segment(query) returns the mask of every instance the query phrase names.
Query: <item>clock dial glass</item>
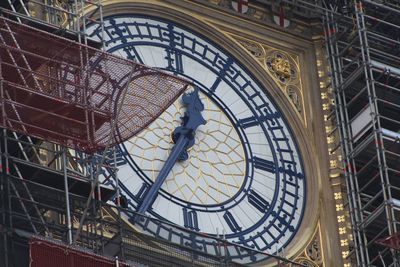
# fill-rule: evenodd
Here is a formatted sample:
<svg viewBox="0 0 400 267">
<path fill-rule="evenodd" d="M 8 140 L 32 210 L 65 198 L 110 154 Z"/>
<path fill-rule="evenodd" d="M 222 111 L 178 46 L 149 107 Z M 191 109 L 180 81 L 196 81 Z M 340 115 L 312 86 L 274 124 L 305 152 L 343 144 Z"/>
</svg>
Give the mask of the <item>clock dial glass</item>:
<svg viewBox="0 0 400 267">
<path fill-rule="evenodd" d="M 299 152 L 289 126 L 267 91 L 273 88 L 263 88 L 253 77 L 250 72 L 218 44 L 178 23 L 163 19 L 130 14 L 105 17 L 105 45 L 109 52 L 174 74 L 191 80 L 200 90 L 200 98 L 205 107 L 202 114 L 207 124 L 197 127 L 194 144 L 188 151 L 189 159 L 176 162 L 166 178 L 147 212 L 151 216 L 177 224 L 196 231 L 213 235 L 223 232 L 228 240 L 260 250 L 273 253 L 288 245 L 300 226 L 305 207 L 306 181 Z M 153 184 L 170 154 L 174 145 L 171 134 L 181 123 L 186 108 L 179 99 L 145 130 L 119 147 L 118 158 L 120 186 L 132 209 L 137 209 Z M 183 233 L 161 225 L 146 226 L 145 231 L 174 242 L 181 239 Z M 231 258 L 243 262 L 264 260 L 264 256 L 249 255 L 239 250 L 233 250 L 228 253 Z M 200 237 L 191 237 L 191 244 L 198 242 L 200 250 L 210 252 L 209 246 L 214 246 Z M 92 25 L 88 30 L 92 38 L 100 39 L 100 29 Z"/>
<path fill-rule="evenodd" d="M 207 122 L 196 130 L 194 146 L 189 150 L 190 160 L 178 161 L 166 179 L 162 188 L 166 193 L 180 201 L 193 205 L 217 205 L 231 199 L 241 188 L 245 177 L 246 161 L 245 153 L 238 133 L 225 113 L 208 97 L 201 93 L 200 97 L 205 107 L 203 115 Z M 129 154 L 131 160 L 137 164 L 144 173 L 151 181 L 155 180 L 169 155 L 174 145 L 171 134 L 181 123 L 185 110 L 179 98 L 172 106 L 144 131 L 124 144 L 126 150 Z M 136 181 L 126 180 L 126 186 L 134 185 Z"/>
</svg>

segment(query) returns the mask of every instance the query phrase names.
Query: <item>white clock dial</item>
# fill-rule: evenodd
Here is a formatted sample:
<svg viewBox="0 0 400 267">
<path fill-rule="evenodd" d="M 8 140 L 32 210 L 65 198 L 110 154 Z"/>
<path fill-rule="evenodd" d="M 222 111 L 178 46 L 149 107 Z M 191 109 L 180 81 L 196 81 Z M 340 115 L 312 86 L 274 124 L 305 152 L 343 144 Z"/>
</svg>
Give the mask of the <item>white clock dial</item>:
<svg viewBox="0 0 400 267">
<path fill-rule="evenodd" d="M 188 150 L 188 159 L 175 162 L 159 189 L 154 193 L 161 171 L 174 153 L 175 144 L 171 137 L 181 123 L 186 107 L 178 100 L 144 131 L 120 146 L 120 168 L 119 175 L 123 192 L 129 200 L 129 206 L 133 209 L 144 209 L 150 216 L 211 235 L 224 231 L 228 240 L 260 250 L 273 253 L 288 245 L 300 226 L 305 207 L 306 181 L 299 152 L 289 126 L 281 112 L 267 92 L 274 88 L 263 88 L 243 66 L 219 45 L 177 23 L 157 18 L 128 14 L 105 17 L 106 47 L 110 52 L 191 80 L 200 90 L 200 98 L 205 108 L 201 114 L 207 123 L 196 128 L 194 145 Z M 212 253 L 209 248 L 215 245 L 202 235 L 188 237 L 176 230 L 154 223 L 133 221 L 145 231 L 159 237 L 175 242 L 186 241 L 203 252 Z M 253 254 L 233 249 L 229 254 L 232 259 L 243 263 L 263 260 L 266 256 Z M 100 30 L 94 26 L 89 28 L 90 36 L 99 38 Z"/>
<path fill-rule="evenodd" d="M 205 94 L 200 94 L 205 107 L 203 115 L 208 123 L 199 127 L 196 133 L 194 146 L 189 150 L 190 160 L 177 162 L 170 173 L 162 187 L 165 192 L 189 203 L 207 205 L 216 205 L 232 198 L 241 188 L 244 180 L 246 167 L 244 150 L 239 136 L 235 128 L 224 112 L 211 100 Z M 171 134 L 181 123 L 181 118 L 184 114 L 184 107 L 179 99 L 172 105 L 153 123 L 144 131 L 124 144 L 133 161 L 137 163 L 140 168 L 152 181 L 156 179 L 174 145 Z M 130 168 L 127 164 L 124 168 Z"/>
</svg>

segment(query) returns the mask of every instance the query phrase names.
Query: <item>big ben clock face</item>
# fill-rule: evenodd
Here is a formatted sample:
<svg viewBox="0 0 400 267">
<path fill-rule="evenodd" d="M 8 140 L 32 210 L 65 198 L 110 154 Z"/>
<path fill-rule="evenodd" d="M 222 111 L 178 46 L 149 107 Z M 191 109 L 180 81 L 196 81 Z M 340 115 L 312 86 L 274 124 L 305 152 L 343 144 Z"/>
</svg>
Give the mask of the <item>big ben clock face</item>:
<svg viewBox="0 0 400 267">
<path fill-rule="evenodd" d="M 197 127 L 193 136 L 194 142 L 187 152 L 187 158 L 175 160 L 158 190 L 153 190 L 151 197 L 147 197 L 164 166 L 168 164 L 176 143 L 173 132 L 182 124 L 182 118 L 187 108 L 180 99 L 173 104 L 153 123 L 145 130 L 120 146 L 119 177 L 123 194 L 127 196 L 130 207 L 143 212 L 153 217 L 179 225 L 195 231 L 212 235 L 224 233 L 227 240 L 259 250 L 273 253 L 288 245 L 300 226 L 305 207 L 306 180 L 299 152 L 289 126 L 279 109 L 268 93 L 273 88 L 264 88 L 256 81 L 248 70 L 218 44 L 178 23 L 159 18 L 130 14 L 105 17 L 105 42 L 108 52 L 175 74 L 190 80 L 199 88 L 199 96 L 204 109 L 200 112 L 206 123 Z M 141 227 L 144 231 L 174 242 L 180 242 L 187 237 L 172 227 L 165 227 L 160 223 Z M 266 259 L 263 255 L 254 256 L 244 250 L 232 249 L 228 253 L 231 258 L 243 262 L 252 262 Z M 190 243 L 199 249 L 212 254 L 214 244 L 199 236 L 191 235 Z M 88 31 L 93 38 L 101 38 L 99 28 L 92 26 Z M 147 207 L 143 203 L 144 199 L 148 202 Z"/>
</svg>

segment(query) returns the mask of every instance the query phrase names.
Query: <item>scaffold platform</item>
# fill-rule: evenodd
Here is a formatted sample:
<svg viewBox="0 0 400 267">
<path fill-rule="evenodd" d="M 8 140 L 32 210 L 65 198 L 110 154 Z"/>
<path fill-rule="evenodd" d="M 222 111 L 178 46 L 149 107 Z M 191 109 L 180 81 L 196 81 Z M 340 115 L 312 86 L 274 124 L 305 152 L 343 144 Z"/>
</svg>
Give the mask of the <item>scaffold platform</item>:
<svg viewBox="0 0 400 267">
<path fill-rule="evenodd" d="M 113 55 L 77 42 L 72 41 L 44 31 L 0 17 L 0 81 L 1 115 L 0 126 L 14 131 L 79 150 L 89 152 L 98 151 L 126 140 L 142 130 L 156 118 L 188 88 L 189 82 L 177 77 Z"/>
</svg>

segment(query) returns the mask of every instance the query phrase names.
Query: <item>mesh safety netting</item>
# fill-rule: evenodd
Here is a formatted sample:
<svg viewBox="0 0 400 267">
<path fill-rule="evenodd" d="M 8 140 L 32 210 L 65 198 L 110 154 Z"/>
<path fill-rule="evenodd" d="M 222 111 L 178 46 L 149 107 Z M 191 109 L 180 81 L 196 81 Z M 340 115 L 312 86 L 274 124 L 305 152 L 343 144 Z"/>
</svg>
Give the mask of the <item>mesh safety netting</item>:
<svg viewBox="0 0 400 267">
<path fill-rule="evenodd" d="M 117 266 L 116 260 L 112 260 L 89 252 L 84 251 L 81 249 L 70 247 L 55 242 L 51 242 L 43 239 L 33 238 L 29 242 L 29 257 L 30 263 L 29 267 L 114 267 L 116 266 L 123 267 L 134 266 L 119 262 Z"/>
<path fill-rule="evenodd" d="M 143 129 L 153 121 L 171 104 L 175 101 L 189 85 L 188 81 L 166 73 L 110 54 L 38 29 L 0 17 L 0 57 L 1 115 L 0 126 L 25 134 L 88 152 L 99 151 L 108 145 L 114 145 L 128 139 Z M 117 127 L 112 127 L 114 121 Z"/>
</svg>

